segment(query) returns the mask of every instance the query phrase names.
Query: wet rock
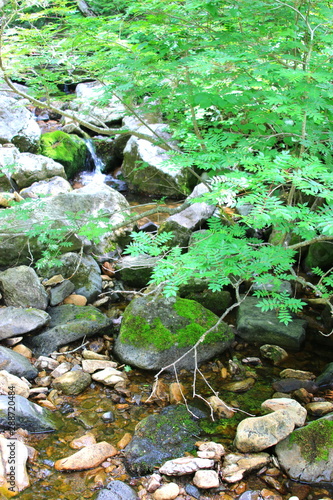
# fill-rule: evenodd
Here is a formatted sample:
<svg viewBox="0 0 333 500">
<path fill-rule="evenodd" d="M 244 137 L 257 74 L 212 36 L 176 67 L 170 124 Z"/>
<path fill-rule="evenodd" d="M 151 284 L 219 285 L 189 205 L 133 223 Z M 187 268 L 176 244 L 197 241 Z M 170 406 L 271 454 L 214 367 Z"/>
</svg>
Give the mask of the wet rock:
<svg viewBox="0 0 333 500">
<path fill-rule="evenodd" d="M 316 384 L 320 387 L 330 386 L 333 385 L 333 362 L 330 363 L 326 365 L 324 370 L 316 379 Z"/>
<path fill-rule="evenodd" d="M 272 361 L 274 365 L 278 365 L 288 358 L 288 353 L 281 347 L 274 345 L 265 344 L 260 347 L 260 352 L 263 357 Z"/>
<path fill-rule="evenodd" d="M 48 355 L 56 350 L 60 347 L 74 341 L 85 337 L 89 337 L 98 333 L 110 333 L 112 330 L 112 321 L 108 318 L 97 309 L 92 306 L 87 306 L 83 308 L 78 306 L 68 304 L 48 309 L 51 319 L 48 329 L 41 333 L 31 338 L 27 341 L 27 345 L 34 351 L 35 355 Z"/>
<path fill-rule="evenodd" d="M 194 485 L 201 489 L 205 489 L 216 488 L 219 486 L 219 480 L 217 472 L 213 470 L 200 470 L 195 473 L 193 480 Z"/>
<path fill-rule="evenodd" d="M 262 500 L 261 492 L 258 490 L 247 490 L 238 497 L 238 500 Z"/>
<path fill-rule="evenodd" d="M 294 319 L 286 326 L 278 320 L 275 311 L 261 311 L 259 307 L 255 307 L 260 303 L 260 300 L 254 297 L 247 297 L 240 305 L 238 309 L 237 326 L 237 333 L 244 341 L 259 343 L 260 345 L 265 344 L 276 344 L 281 347 L 295 350 L 299 350 L 305 339 L 305 331 L 306 321 L 299 319 Z"/>
<path fill-rule="evenodd" d="M 15 410 L 15 427 L 25 429 L 30 432 L 35 433 L 50 432 L 59 428 L 60 422 L 50 411 L 36 404 L 29 401 L 21 396 L 17 395 L 15 396 L 11 396 L 12 405 Z M 0 429 L 11 429 L 13 424 L 8 417 L 9 397 L 0 395 Z"/>
<path fill-rule="evenodd" d="M 0 340 L 25 334 L 38 329 L 46 325 L 50 318 L 46 312 L 42 310 L 34 308 L 25 308 L 8 306 L 10 307 L 6 307 L 0 308 Z"/>
<path fill-rule="evenodd" d="M 185 487 L 185 490 L 187 494 L 196 499 L 200 499 L 201 495 L 201 494 L 198 488 L 195 486 L 191 484 L 187 484 Z"/>
<path fill-rule="evenodd" d="M 283 497 L 275 492 L 265 488 L 260 491 L 261 497 L 265 500 L 283 500 Z"/>
<path fill-rule="evenodd" d="M 2 346 L 0 346 L 0 366 L 4 369 L 10 373 L 19 377 L 23 377 L 29 380 L 34 378 L 38 375 L 38 371 L 31 363 L 27 358 L 16 352 L 12 350 Z"/>
<path fill-rule="evenodd" d="M 154 414 L 147 417 L 140 422 L 136 427 L 134 437 L 124 451 L 125 458 L 128 469 L 135 475 L 142 475 L 152 472 L 156 466 L 161 466 L 165 461 L 182 456 L 187 452 L 193 451 L 195 447 L 195 442 L 200 432 L 200 428 L 198 424 L 187 411 L 184 406 L 177 405 L 164 408 L 159 415 Z M 196 413 L 198 410 L 190 408 Z"/>
<path fill-rule="evenodd" d="M 307 410 L 295 400 L 287 398 L 277 398 L 271 399 L 265 401 L 260 405 L 263 410 L 275 411 L 280 410 L 285 410 L 290 412 L 290 419 L 292 419 L 297 427 L 303 426 L 305 423 L 307 415 Z"/>
<path fill-rule="evenodd" d="M 91 376 L 85 372 L 79 371 L 70 371 L 54 379 L 51 385 L 56 389 L 67 395 L 77 395 L 81 393 L 90 385 L 91 381 Z"/>
<path fill-rule="evenodd" d="M 237 393 L 241 393 L 245 392 L 249 390 L 253 387 L 255 383 L 255 379 L 251 377 L 249 377 L 243 380 L 224 384 L 223 385 L 223 389 L 229 391 Z"/>
<path fill-rule="evenodd" d="M 122 438 L 118 441 L 117 446 L 118 449 L 124 449 L 130 442 L 132 438 L 132 434 L 128 433 L 125 433 Z"/>
<path fill-rule="evenodd" d="M 313 397 L 313 395 L 303 388 L 301 388 L 293 392 L 293 397 L 300 402 L 304 404 L 310 403 L 312 401 Z"/>
<path fill-rule="evenodd" d="M 0 370 L 0 394 L 8 394 L 8 392 L 13 392 L 17 395 L 19 395 L 25 398 L 29 398 L 30 389 L 28 384 L 26 381 L 22 380 L 18 377 L 9 373 L 5 370 Z"/>
<path fill-rule="evenodd" d="M 76 449 L 81 449 L 87 446 L 91 445 L 96 444 L 96 440 L 94 434 L 90 432 L 87 432 L 87 433 L 80 437 L 72 440 L 69 445 L 71 448 Z"/>
<path fill-rule="evenodd" d="M 198 451 L 197 453 L 198 457 L 203 458 L 207 458 L 218 461 L 225 454 L 225 450 L 223 446 L 219 443 L 211 442 L 200 442 L 195 444 L 198 446 Z"/>
<path fill-rule="evenodd" d="M 109 411 L 102 414 L 102 420 L 105 422 L 114 422 L 115 420 L 115 416 L 113 412 L 111 411 Z"/>
<path fill-rule="evenodd" d="M 156 500 L 173 500 L 179 495 L 180 491 L 179 486 L 175 483 L 169 483 L 164 485 L 158 489 L 153 493 L 153 499 Z"/>
<path fill-rule="evenodd" d="M 223 480 L 229 483 L 234 483 L 240 481 L 243 477 L 245 473 L 260 469 L 268 464 L 270 460 L 269 454 L 265 453 L 246 454 L 232 453 L 234 454 L 229 454 L 224 457 L 222 472 L 222 476 Z"/>
<path fill-rule="evenodd" d="M 231 418 L 234 416 L 235 412 L 231 407 L 222 401 L 219 397 L 215 396 L 210 396 L 207 400 L 213 411 L 213 412 L 217 414 L 219 418 Z"/>
<path fill-rule="evenodd" d="M 244 419 L 238 426 L 234 443 L 237 449 L 243 452 L 258 452 L 266 449 L 276 444 L 290 434 L 294 429 L 295 425 L 294 421 L 290 418 L 290 412 L 285 410 L 278 410 L 270 414 L 258 417 L 252 417 Z"/>
<path fill-rule="evenodd" d="M 11 492 L 20 492 L 27 488 L 30 484 L 29 477 L 26 468 L 26 464 L 28 457 L 28 449 L 22 442 L 16 439 L 7 439 L 0 435 L 0 482 L 2 491 L 8 499 L 12 496 Z"/>
<path fill-rule="evenodd" d="M 299 370 L 291 369 L 286 369 L 280 372 L 280 378 L 291 378 L 301 380 L 312 380 L 316 378 L 314 374 L 312 372 Z"/>
<path fill-rule="evenodd" d="M 306 405 L 306 409 L 309 413 L 311 415 L 318 417 L 320 417 L 327 414 L 328 413 L 333 412 L 333 403 L 326 401 L 324 402 L 315 402 L 309 403 Z"/>
<path fill-rule="evenodd" d="M 180 476 L 193 473 L 201 469 L 208 469 L 214 467 L 214 460 L 204 458 L 186 457 L 182 457 L 176 459 L 165 462 L 159 470 L 159 473 L 174 476 Z"/>
<path fill-rule="evenodd" d="M 125 310 L 121 326 L 120 333 L 115 342 L 114 353 L 122 362 L 142 369 L 153 370 L 158 370 L 168 365 L 182 356 L 189 350 L 205 331 L 216 323 L 218 317 L 206 309 L 197 302 L 173 297 L 172 298 L 144 296 L 132 300 Z M 206 336 L 206 340 L 197 347 L 197 360 L 199 364 L 228 348 L 235 336 L 226 323 L 220 323 L 218 330 Z M 195 364 L 194 352 L 189 352 L 177 365 L 178 369 L 192 369 Z"/>
<path fill-rule="evenodd" d="M 99 359 L 86 359 L 82 361 L 82 367 L 83 371 L 91 374 L 97 371 L 98 370 L 102 370 L 107 368 L 111 368 L 115 369 L 117 367 L 117 363 L 109 360 Z M 118 371 L 117 369 L 117 372 L 122 373 Z"/>
<path fill-rule="evenodd" d="M 50 306 L 52 307 L 57 305 L 61 303 L 64 299 L 70 295 L 71 295 L 75 288 L 75 286 L 71 281 L 66 279 L 61 283 L 55 286 L 50 289 Z"/>
<path fill-rule="evenodd" d="M 77 470 L 83 470 L 93 468 L 99 465 L 108 458 L 116 455 L 117 451 L 112 445 L 104 441 L 99 443 L 87 446 L 82 449 L 74 454 L 68 457 L 57 460 L 54 465 L 56 470 L 62 470 L 66 471 Z"/>
<path fill-rule="evenodd" d="M 281 466 L 292 480 L 301 482 L 331 484 L 333 480 L 333 413 L 312 422 L 305 426 L 296 430 L 276 446 L 275 451 Z"/>
<path fill-rule="evenodd" d="M 169 400 L 171 405 L 181 403 L 184 401 L 184 396 L 186 392 L 186 388 L 181 384 L 177 382 L 175 382 L 170 384 L 169 389 Z"/>
<path fill-rule="evenodd" d="M 118 480 L 114 480 L 107 485 L 106 489 L 102 489 L 98 494 L 95 500 L 138 500 L 138 497 L 133 489 L 129 486 L 123 482 Z"/>
<path fill-rule="evenodd" d="M 14 268 L 10 268 L 0 273 L 0 289 L 3 295 L 5 304 L 9 306 L 28 308 L 30 307 L 42 310 L 46 310 L 48 303 L 48 296 L 35 271 L 30 267 L 22 265 Z"/>
<path fill-rule="evenodd" d="M 318 387 L 314 381 L 303 380 L 295 379 L 284 379 L 275 382 L 271 385 L 275 391 L 284 393 L 288 393 L 292 392 L 301 388 L 305 388 L 308 392 L 317 393 Z"/>
</svg>

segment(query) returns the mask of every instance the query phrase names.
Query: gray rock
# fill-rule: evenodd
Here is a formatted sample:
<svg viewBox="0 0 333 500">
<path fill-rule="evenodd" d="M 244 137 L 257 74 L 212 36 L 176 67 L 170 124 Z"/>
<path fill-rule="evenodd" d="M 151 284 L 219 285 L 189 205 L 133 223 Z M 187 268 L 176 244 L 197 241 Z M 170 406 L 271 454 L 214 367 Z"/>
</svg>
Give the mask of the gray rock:
<svg viewBox="0 0 333 500">
<path fill-rule="evenodd" d="M 24 198 L 38 198 L 48 196 L 54 196 L 58 194 L 70 192 L 73 190 L 69 182 L 62 177 L 58 176 L 55 176 L 47 180 L 43 180 L 38 182 L 34 182 L 31 186 L 20 190 L 20 195 Z"/>
<path fill-rule="evenodd" d="M 9 306 L 10 307 L 0 308 L 0 340 L 11 337 L 18 336 L 34 331 L 46 325 L 50 318 L 50 316 L 44 311 L 33 308 L 24 309 L 26 308 L 17 308 Z"/>
<path fill-rule="evenodd" d="M 141 288 L 146 287 L 151 276 L 152 272 L 154 266 L 158 260 L 158 257 L 150 257 L 146 255 L 141 255 L 139 256 L 127 256 L 123 257 L 117 262 L 116 266 L 116 270 L 119 272 L 120 278 L 126 285 L 137 288 Z"/>
<path fill-rule="evenodd" d="M 63 166 L 52 159 L 45 156 L 32 154 L 33 153 L 19 153 L 17 157 L 14 171 L 11 176 L 20 189 L 26 188 L 35 182 L 42 181 L 57 176 L 59 176 L 66 179 L 65 171 Z"/>
<path fill-rule="evenodd" d="M 237 325 L 237 333 L 242 339 L 248 342 L 254 342 L 260 344 L 274 344 L 287 349 L 299 350 L 305 339 L 305 331 L 306 321 L 299 319 L 293 319 L 291 323 L 285 325 L 279 321 L 275 312 L 273 311 L 262 312 L 260 308 L 256 307 L 260 300 L 254 297 L 247 297 L 240 305 L 238 310 Z"/>
<path fill-rule="evenodd" d="M 120 241 L 124 245 L 127 233 L 125 229 L 113 232 L 105 228 L 105 221 L 100 220 L 101 211 L 110 224 L 116 224 L 124 221 L 128 211 L 129 205 L 123 195 L 106 185 L 91 185 L 73 191 L 42 199 L 32 199 L 24 204 L 27 220 L 20 219 L 18 215 L 22 213 L 22 207 L 19 205 L 7 210 L 0 223 L 0 266 L 8 267 L 14 263 L 25 264 L 31 262 L 31 253 L 35 259 L 40 258 L 43 250 L 48 249 L 48 243 L 27 235 L 29 231 L 39 226 L 45 228 L 40 231 L 53 229 L 58 231 L 61 239 L 72 245 L 71 247 L 59 245 L 59 252 L 64 253 L 71 251 L 81 250 L 82 246 L 93 250 L 96 255 L 104 254 L 117 247 Z M 77 234 L 80 228 L 87 222 L 92 217 L 95 230 L 100 233 L 96 243 L 92 244 L 90 240 Z M 75 215 L 82 214 L 76 222 L 76 230 L 73 232 L 73 221 L 68 218 L 68 213 Z"/>
<path fill-rule="evenodd" d="M 123 451 L 124 453 L 126 464 L 130 472 L 136 475 L 143 475 L 152 472 L 156 466 L 159 466 L 167 460 L 183 456 L 185 452 L 190 452 L 194 450 L 197 439 L 200 434 L 200 428 L 197 422 L 195 422 L 184 406 L 170 406 L 163 409 L 160 414 L 156 414 L 150 415 L 141 421 L 136 427 L 133 439 Z"/>
<path fill-rule="evenodd" d="M 333 259 L 333 250 L 332 246 L 330 242 L 317 242 L 309 246 L 309 249 L 307 255 L 304 260 L 303 264 L 306 270 L 306 271 L 310 271 L 315 267 L 319 267 L 325 271 L 331 268 Z"/>
<path fill-rule="evenodd" d="M 118 480 L 114 480 L 109 483 L 106 488 L 100 490 L 94 500 L 137 500 L 139 498 L 134 490 L 124 482 Z"/>
<path fill-rule="evenodd" d="M 93 257 L 86 255 L 80 255 L 73 252 L 69 252 L 59 257 L 59 261 L 61 261 L 58 266 L 49 268 L 47 270 L 47 278 L 59 272 L 64 278 L 70 278 L 70 282 L 74 285 L 74 290 L 76 294 L 85 296 L 89 302 L 93 302 L 102 291 L 102 283 L 101 272 L 99 266 Z M 41 270 L 41 274 L 45 274 L 45 271 Z"/>
<path fill-rule="evenodd" d="M 47 309 L 51 318 L 48 330 L 26 340 L 26 345 L 31 348 L 36 356 L 44 355 L 47 356 L 62 346 L 79 339 L 92 336 L 98 333 L 106 333 L 110 334 L 112 330 L 112 321 L 93 306 L 88 306 L 82 307 L 69 304 Z"/>
<path fill-rule="evenodd" d="M 48 303 L 48 296 L 37 275 L 33 268 L 23 265 L 14 268 L 10 268 L 0 273 L 0 289 L 3 295 L 5 304 L 8 306 L 21 307 L 32 307 L 37 309 L 46 310 Z"/>
<path fill-rule="evenodd" d="M 31 112 L 24 107 L 26 103 L 22 100 L 18 100 L 14 98 L 1 95 L 0 98 L 0 144 L 12 143 L 19 148 L 20 151 L 27 151 L 34 152 L 38 150 L 41 131 Z"/>
<path fill-rule="evenodd" d="M 268 399 L 261 404 L 261 409 L 269 411 L 276 411 L 282 409 L 290 412 L 290 419 L 294 421 L 295 426 L 299 427 L 304 425 L 306 420 L 307 414 L 307 410 L 299 403 L 296 400 L 288 398 L 276 398 L 272 399 Z"/>
<path fill-rule="evenodd" d="M 198 340 L 203 333 L 214 325 L 218 321 L 218 317 L 206 309 L 197 302 L 179 298 L 172 298 L 145 296 L 132 300 L 125 310 L 119 335 L 115 343 L 114 353 L 124 363 L 144 369 L 153 370 L 158 370 L 170 364 L 186 353 Z M 197 347 L 197 360 L 199 364 L 226 350 L 233 340 L 234 336 L 227 324 L 221 322 L 217 329 L 208 334 L 204 342 Z M 193 369 L 195 362 L 193 350 L 177 364 L 177 368 Z"/>
<path fill-rule="evenodd" d="M 330 363 L 326 365 L 324 370 L 316 379 L 316 384 L 320 387 L 333 385 L 333 362 Z"/>
<path fill-rule="evenodd" d="M 234 443 L 237 449 L 243 452 L 259 452 L 273 446 L 286 437 L 294 430 L 295 424 L 294 420 L 290 416 L 290 412 L 285 410 L 278 410 L 270 414 L 258 417 L 252 417 L 244 419 L 238 426 Z"/>
<path fill-rule="evenodd" d="M 277 392 L 288 393 L 295 391 L 301 388 L 305 389 L 312 394 L 318 392 L 318 387 L 316 383 L 312 381 L 306 380 L 302 380 L 290 378 L 291 379 L 284 379 L 277 381 L 272 384 L 273 389 Z"/>
<path fill-rule="evenodd" d="M 60 390 L 63 394 L 68 395 L 77 395 L 84 391 L 91 383 L 91 377 L 89 374 L 79 370 L 75 371 L 70 371 L 54 379 L 52 383 L 53 387 L 57 390 Z"/>
<path fill-rule="evenodd" d="M 275 449 L 280 465 L 292 480 L 316 484 L 323 483 L 328 485 L 332 484 L 333 478 L 333 412 L 329 415 L 310 423 L 306 426 L 296 430 L 285 439 L 278 444 Z"/>
<path fill-rule="evenodd" d="M 226 290 L 214 291 L 208 289 L 208 279 L 192 278 L 187 283 L 180 286 L 178 293 L 180 297 L 196 301 L 219 316 L 231 305 L 231 295 L 229 291 Z"/>
<path fill-rule="evenodd" d="M 55 286 L 50 289 L 50 306 L 52 307 L 57 305 L 61 303 L 68 295 L 72 294 L 75 289 L 75 285 L 69 280 L 67 279 Z"/>
<path fill-rule="evenodd" d="M 278 365 L 284 361 L 288 357 L 288 353 L 282 348 L 278 346 L 274 345 L 265 344 L 260 347 L 260 352 L 263 357 L 272 361 L 274 365 Z"/>
<path fill-rule="evenodd" d="M 0 346 L 0 366 L 2 370 L 6 370 L 10 373 L 19 377 L 24 377 L 29 380 L 29 379 L 33 379 L 38 375 L 38 371 L 30 362 L 27 358 L 20 354 L 5 347 Z"/>
<path fill-rule="evenodd" d="M 132 136 L 127 143 L 124 152 L 124 160 L 122 166 L 122 172 L 124 177 L 130 188 L 136 191 L 159 196 L 166 196 L 179 198 L 190 193 L 191 188 L 195 184 L 195 180 L 186 168 L 180 168 L 175 165 L 170 165 L 171 162 L 169 154 L 163 149 L 149 142 L 149 141 Z M 151 129 L 169 143 L 171 139 L 170 134 L 166 132 L 167 125 L 163 124 L 151 124 Z M 153 137 L 153 133 L 147 127 L 143 126 L 138 129 L 139 132 Z M 142 163 L 146 163 L 144 169 L 139 168 Z"/>
<path fill-rule="evenodd" d="M 49 410 L 29 401 L 25 398 L 19 395 L 9 396 L 0 395 L 0 429 L 6 430 L 16 428 L 14 429 L 22 428 L 33 433 L 42 433 L 57 430 L 60 426 L 60 420 L 52 414 Z M 9 407 L 13 408 L 13 413 L 8 412 Z M 9 415 L 13 415 L 10 418 Z"/>
</svg>

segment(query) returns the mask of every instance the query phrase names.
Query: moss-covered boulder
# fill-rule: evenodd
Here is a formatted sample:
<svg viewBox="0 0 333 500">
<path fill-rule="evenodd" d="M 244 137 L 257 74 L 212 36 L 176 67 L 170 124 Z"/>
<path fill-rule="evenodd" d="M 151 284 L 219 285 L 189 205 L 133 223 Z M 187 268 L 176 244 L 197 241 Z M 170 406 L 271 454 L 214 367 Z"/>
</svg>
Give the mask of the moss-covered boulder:
<svg viewBox="0 0 333 500">
<path fill-rule="evenodd" d="M 197 302 L 177 297 L 168 298 L 162 297 L 143 296 L 135 299 L 128 305 L 125 311 L 119 335 L 115 343 L 114 352 L 122 362 L 142 369 L 153 370 L 158 370 L 184 356 L 177 364 L 177 368 L 193 369 L 195 365 L 194 350 L 186 354 L 189 350 L 207 330 L 213 327 L 220 318 Z M 201 363 L 226 350 L 233 340 L 234 336 L 227 324 L 221 322 L 217 327 L 211 331 L 197 348 L 197 362 Z"/>
<path fill-rule="evenodd" d="M 185 407 L 186 406 L 170 406 L 163 409 L 160 414 L 150 415 L 142 420 L 136 427 L 133 439 L 125 449 L 124 454 L 127 467 L 132 474 L 137 475 L 142 475 L 153 472 L 154 468 L 161 465 L 167 460 L 181 457 L 185 453 L 194 451 L 196 442 L 201 430 L 197 422 L 190 414 Z M 195 415 L 202 418 L 204 414 L 192 407 L 191 410 Z"/>
<path fill-rule="evenodd" d="M 86 160 L 87 150 L 86 144 L 84 140 L 76 135 L 72 134 L 71 135 L 59 130 L 46 133 L 41 136 L 41 154 L 51 158 L 64 166 L 66 174 L 69 179 L 72 179 L 76 174 L 84 169 Z"/>
<path fill-rule="evenodd" d="M 307 255 L 303 263 L 304 267 L 306 271 L 311 271 L 313 268 L 318 267 L 325 271 L 332 267 L 333 257 L 333 247 L 331 242 L 317 242 L 309 246 L 309 250 Z"/>
<path fill-rule="evenodd" d="M 333 412 L 331 414 L 310 423 L 306 426 L 296 430 L 276 446 L 276 453 L 281 466 L 286 472 L 290 478 L 296 481 L 311 483 L 323 483 L 332 484 L 333 478 Z"/>
</svg>

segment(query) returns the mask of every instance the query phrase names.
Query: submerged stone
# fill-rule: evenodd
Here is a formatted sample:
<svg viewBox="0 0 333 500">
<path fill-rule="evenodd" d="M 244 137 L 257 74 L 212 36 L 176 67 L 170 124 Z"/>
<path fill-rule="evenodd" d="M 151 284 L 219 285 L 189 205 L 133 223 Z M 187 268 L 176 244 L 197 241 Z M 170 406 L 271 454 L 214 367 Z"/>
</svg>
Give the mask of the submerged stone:
<svg viewBox="0 0 333 500">
<path fill-rule="evenodd" d="M 29 401 L 25 398 L 19 395 L 9 396 L 0 395 L 0 429 L 6 430 L 13 429 L 13 424 L 15 425 L 15 429 L 22 428 L 34 433 L 41 433 L 53 431 L 59 428 L 60 424 L 60 420 L 52 414 L 49 410 Z M 13 413 L 9 413 L 9 408 L 13 408 Z M 13 419 L 13 414 L 15 418 Z"/>
<path fill-rule="evenodd" d="M 156 466 L 160 466 L 166 461 L 182 456 L 187 452 L 192 452 L 195 448 L 195 443 L 200 433 L 200 427 L 184 406 L 170 406 L 163 409 L 160 414 L 156 414 L 150 415 L 141 421 L 136 427 L 134 436 L 132 440 L 124 450 L 125 461 L 129 471 L 135 475 L 143 475 L 152 472 Z M 191 409 L 197 412 L 199 410 Z"/>
</svg>

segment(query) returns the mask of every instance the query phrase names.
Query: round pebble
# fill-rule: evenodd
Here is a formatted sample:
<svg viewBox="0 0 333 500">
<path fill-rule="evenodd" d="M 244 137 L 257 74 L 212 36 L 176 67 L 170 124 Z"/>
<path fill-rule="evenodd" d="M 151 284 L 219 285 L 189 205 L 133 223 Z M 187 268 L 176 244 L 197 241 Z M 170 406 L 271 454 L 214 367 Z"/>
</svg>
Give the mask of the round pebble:
<svg viewBox="0 0 333 500">
<path fill-rule="evenodd" d="M 180 491 L 179 486 L 175 483 L 169 483 L 165 485 L 164 485 L 153 493 L 153 496 L 154 500 L 173 500 L 178 496 Z"/>
</svg>

